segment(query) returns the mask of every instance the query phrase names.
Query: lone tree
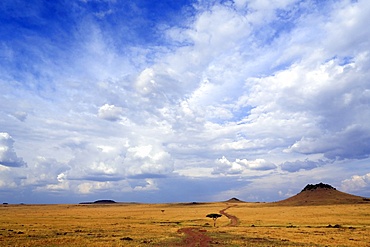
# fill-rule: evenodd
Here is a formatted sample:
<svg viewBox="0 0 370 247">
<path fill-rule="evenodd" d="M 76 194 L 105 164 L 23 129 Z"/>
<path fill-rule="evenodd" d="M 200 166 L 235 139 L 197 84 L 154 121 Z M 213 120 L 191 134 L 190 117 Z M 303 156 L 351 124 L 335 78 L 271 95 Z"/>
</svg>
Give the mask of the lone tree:
<svg viewBox="0 0 370 247">
<path fill-rule="evenodd" d="M 206 215 L 206 217 L 211 218 L 213 219 L 214 223 L 214 228 L 216 225 L 216 221 L 219 217 L 223 216 L 221 214 L 214 213 Z"/>
</svg>

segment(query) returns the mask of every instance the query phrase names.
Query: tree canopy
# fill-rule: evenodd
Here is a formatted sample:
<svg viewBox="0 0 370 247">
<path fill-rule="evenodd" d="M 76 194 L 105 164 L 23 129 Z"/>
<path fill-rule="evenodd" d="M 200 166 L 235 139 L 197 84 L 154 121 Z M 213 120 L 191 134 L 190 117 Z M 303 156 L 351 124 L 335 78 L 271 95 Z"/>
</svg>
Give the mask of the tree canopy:
<svg viewBox="0 0 370 247">
<path fill-rule="evenodd" d="M 216 222 L 217 218 L 221 217 L 223 215 L 215 213 L 211 213 L 211 214 L 206 215 L 206 217 L 211 218 L 212 218 L 214 222 L 214 226 L 216 226 Z"/>
</svg>

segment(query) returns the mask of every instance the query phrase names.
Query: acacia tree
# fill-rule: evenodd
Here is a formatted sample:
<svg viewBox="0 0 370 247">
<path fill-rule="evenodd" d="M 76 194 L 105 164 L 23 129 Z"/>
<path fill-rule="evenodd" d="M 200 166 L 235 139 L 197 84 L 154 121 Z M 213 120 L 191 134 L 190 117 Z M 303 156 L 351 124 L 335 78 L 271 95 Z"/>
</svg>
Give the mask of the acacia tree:
<svg viewBox="0 0 370 247">
<path fill-rule="evenodd" d="M 219 217 L 223 216 L 221 214 L 214 213 L 206 215 L 206 217 L 211 218 L 213 219 L 214 223 L 214 228 L 216 225 L 216 221 Z"/>
</svg>

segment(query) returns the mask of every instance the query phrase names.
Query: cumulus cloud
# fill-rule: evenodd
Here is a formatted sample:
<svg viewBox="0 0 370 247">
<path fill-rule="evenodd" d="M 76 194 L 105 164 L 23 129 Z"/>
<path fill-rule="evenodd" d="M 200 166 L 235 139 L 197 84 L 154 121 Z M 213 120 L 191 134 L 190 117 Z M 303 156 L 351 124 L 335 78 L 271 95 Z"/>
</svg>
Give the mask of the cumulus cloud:
<svg viewBox="0 0 370 247">
<path fill-rule="evenodd" d="M 216 160 L 216 166 L 213 170 L 213 174 L 221 174 L 228 175 L 241 174 L 247 170 L 252 170 L 263 171 L 275 169 L 277 167 L 271 162 L 267 161 L 263 159 L 258 159 L 251 161 L 244 159 L 235 159 L 235 161 L 230 161 L 224 156 L 221 158 Z"/>
<path fill-rule="evenodd" d="M 20 183 L 23 178 L 24 180 L 24 176 L 20 176 L 14 172 L 14 170 L 9 167 L 4 166 L 0 166 L 0 188 L 5 191 L 7 189 L 14 189 L 19 188 Z"/>
<path fill-rule="evenodd" d="M 230 162 L 227 158 L 223 156 L 221 159 L 216 160 L 216 166 L 213 171 L 214 174 L 241 174 L 246 168 L 242 165 L 236 162 Z"/>
<path fill-rule="evenodd" d="M 157 146 L 149 145 L 141 145 L 139 146 L 135 146 L 128 148 L 125 158 L 124 163 L 126 167 L 126 172 L 129 177 L 135 177 L 148 178 L 160 176 L 164 176 L 173 172 L 174 166 L 174 162 L 170 154 L 161 148 Z"/>
<path fill-rule="evenodd" d="M 154 78 L 155 77 L 155 73 L 153 69 L 151 68 L 146 68 L 141 72 L 136 81 L 135 86 L 136 88 L 140 93 L 147 94 L 151 92 L 153 87 L 155 86 L 156 82 Z"/>
<path fill-rule="evenodd" d="M 64 192 L 71 190 L 70 185 L 68 181 L 64 181 L 54 184 L 48 184 L 36 187 L 34 191 L 38 192 L 55 193 L 66 193 Z"/>
<path fill-rule="evenodd" d="M 60 188 L 62 182 L 63 184 L 62 188 L 66 186 L 65 180 L 65 172 L 69 170 L 70 167 L 52 158 L 42 157 L 44 156 L 39 156 L 35 158 L 33 163 L 28 165 L 27 178 L 22 183 L 26 186 L 33 186 L 39 188 L 37 189 L 44 188 Z"/>
<path fill-rule="evenodd" d="M 116 121 L 120 119 L 122 115 L 123 111 L 123 109 L 114 105 L 105 104 L 99 108 L 98 115 L 99 118 L 104 119 L 110 121 Z"/>
<path fill-rule="evenodd" d="M 14 149 L 14 142 L 15 142 L 11 136 L 7 133 L 2 132 L 1 134 L 0 132 L 0 165 L 6 166 L 9 167 L 22 167 L 26 166 L 26 164 L 23 160 L 22 158 L 18 157 Z"/>
<path fill-rule="evenodd" d="M 95 181 L 97 182 L 83 182 L 77 185 L 76 192 L 80 194 L 89 194 L 94 193 L 97 191 L 105 191 L 110 189 L 114 186 L 112 183 L 108 182 L 101 182 Z"/>
<path fill-rule="evenodd" d="M 111 145 L 101 145 L 89 144 L 81 150 L 75 153 L 74 157 L 68 162 L 68 166 L 72 168 L 65 172 L 65 179 L 70 180 L 77 181 L 84 180 L 100 182 L 119 181 L 124 179 L 124 169 L 123 165 L 124 157 L 125 147 L 114 147 Z"/>
<path fill-rule="evenodd" d="M 90 190 L 94 190 L 95 182 L 110 182 L 114 184 L 116 182 L 122 182 L 129 178 L 136 179 L 147 179 L 166 176 L 172 173 L 174 169 L 174 162 L 170 154 L 161 147 L 155 143 L 146 145 L 131 145 L 121 140 L 117 140 L 117 145 L 110 143 L 106 145 L 96 145 L 89 144 L 84 149 L 79 151 L 68 163 L 69 169 L 63 173 L 63 179 L 76 182 L 81 180 L 86 181 L 84 187 L 86 190 L 92 186 Z"/>
<path fill-rule="evenodd" d="M 369 64 L 369 58 L 360 53 L 354 58 L 353 62 L 342 64 L 341 59 L 335 58 L 313 67 L 311 61 L 301 61 L 301 65 L 294 65 L 285 70 L 279 72 L 272 76 L 253 79 L 248 83 L 253 83 L 252 90 L 246 102 L 254 107 L 251 111 L 250 119 L 260 126 L 265 126 L 267 117 L 273 120 L 266 127 L 284 134 L 285 140 L 290 141 L 286 138 L 298 139 L 286 151 L 298 152 L 304 154 L 321 154 L 330 159 L 362 159 L 369 156 L 369 129 L 367 124 L 369 113 L 367 100 L 359 101 L 364 90 L 370 86 L 356 75 L 363 70 L 365 64 Z M 276 136 L 277 132 L 271 135 Z"/>
<path fill-rule="evenodd" d="M 139 185 L 134 187 L 133 190 L 136 191 L 148 191 L 157 190 L 159 189 L 156 182 L 154 181 L 156 180 L 150 179 L 145 179 L 145 185 Z"/>
<path fill-rule="evenodd" d="M 367 189 L 367 191 L 370 187 L 370 173 L 367 173 L 367 174 L 360 176 L 362 175 L 355 175 L 348 179 L 343 180 L 341 183 L 341 188 L 344 190 L 342 191 L 351 192 L 355 192 L 360 191 L 364 189 Z"/>
<path fill-rule="evenodd" d="M 262 171 L 267 170 L 271 170 L 276 168 L 276 165 L 271 162 L 267 161 L 264 159 L 257 159 L 253 161 L 249 161 L 245 159 L 239 160 L 237 158 L 236 162 L 244 163 L 249 169 L 254 170 L 258 170 Z"/>
</svg>

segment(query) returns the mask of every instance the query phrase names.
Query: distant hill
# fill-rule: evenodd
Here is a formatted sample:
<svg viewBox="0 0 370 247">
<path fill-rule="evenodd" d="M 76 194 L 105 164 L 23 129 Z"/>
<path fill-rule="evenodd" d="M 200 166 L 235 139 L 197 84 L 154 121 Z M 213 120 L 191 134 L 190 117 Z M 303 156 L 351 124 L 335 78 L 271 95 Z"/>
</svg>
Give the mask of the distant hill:
<svg viewBox="0 0 370 247">
<path fill-rule="evenodd" d="M 224 202 L 231 203 L 243 203 L 245 202 L 237 198 L 234 197 Z"/>
<path fill-rule="evenodd" d="M 96 200 L 98 201 L 90 202 L 82 202 L 79 204 L 112 204 L 117 203 L 113 200 Z"/>
<path fill-rule="evenodd" d="M 117 203 L 115 201 L 111 200 L 98 200 L 93 202 L 95 203 L 93 204 L 106 204 Z"/>
<path fill-rule="evenodd" d="M 342 192 L 337 190 L 333 186 L 326 184 L 320 183 L 316 185 L 308 184 L 301 192 L 296 195 L 281 201 L 275 202 L 273 204 L 280 205 L 294 206 L 315 205 L 319 205 L 342 204 L 349 204 L 366 203 L 370 203 L 370 199 Z"/>
</svg>

